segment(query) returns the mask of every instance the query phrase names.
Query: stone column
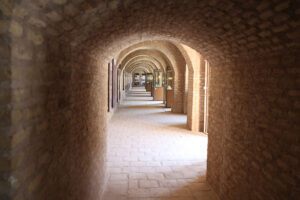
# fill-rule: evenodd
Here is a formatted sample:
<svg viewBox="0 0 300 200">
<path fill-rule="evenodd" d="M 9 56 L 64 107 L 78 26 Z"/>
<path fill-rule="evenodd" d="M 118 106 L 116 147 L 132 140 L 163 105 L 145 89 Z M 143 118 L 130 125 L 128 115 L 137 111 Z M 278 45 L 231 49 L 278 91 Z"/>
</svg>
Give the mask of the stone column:
<svg viewBox="0 0 300 200">
<path fill-rule="evenodd" d="M 188 88 L 188 98 L 187 119 L 187 125 L 190 130 L 197 132 L 199 131 L 200 115 L 199 105 L 200 97 L 200 92 L 199 88 L 200 82 L 200 56 L 193 56 L 191 58 L 193 65 L 193 71 L 189 69 L 189 76 L 188 74 L 189 79 Z"/>
<path fill-rule="evenodd" d="M 199 85 L 200 83 L 199 92 L 199 130 L 200 132 L 204 132 L 204 114 L 205 92 L 205 61 L 201 55 L 200 60 L 200 71 L 199 77 L 200 75 Z"/>
</svg>

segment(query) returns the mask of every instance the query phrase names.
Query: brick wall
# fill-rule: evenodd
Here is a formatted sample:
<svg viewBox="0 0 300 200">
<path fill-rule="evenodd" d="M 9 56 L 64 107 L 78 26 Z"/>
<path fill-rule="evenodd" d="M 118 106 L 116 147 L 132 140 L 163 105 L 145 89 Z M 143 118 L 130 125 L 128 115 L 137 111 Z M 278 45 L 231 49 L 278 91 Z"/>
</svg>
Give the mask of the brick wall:
<svg viewBox="0 0 300 200">
<path fill-rule="evenodd" d="M 21 199 L 62 199 L 67 196 L 71 199 L 94 199 L 99 197 L 104 184 L 104 173 L 106 119 L 107 106 L 106 101 L 106 88 L 107 73 L 103 70 L 99 70 L 98 61 L 94 58 L 81 52 L 77 54 L 73 49 L 66 44 L 62 44 L 52 40 L 44 46 L 33 47 L 31 58 L 22 59 L 27 52 L 18 51 L 17 57 L 13 57 L 12 71 L 14 76 L 12 85 L 14 94 L 12 102 L 12 121 L 11 127 L 12 147 L 11 151 L 12 159 L 12 175 L 10 179 L 12 186 L 12 195 Z M 20 48 L 21 44 L 16 40 L 13 47 Z M 37 57 L 39 53 L 47 53 L 41 58 Z M 47 47 L 47 52 L 42 50 Z"/>
<path fill-rule="evenodd" d="M 279 54 L 272 56 L 267 56 L 244 58 L 239 59 L 232 62 L 215 64 L 211 66 L 211 74 L 209 108 L 209 123 L 208 132 L 209 136 L 208 153 L 208 179 L 222 199 L 294 199 L 299 198 L 299 124 L 299 66 L 299 57 L 297 52 L 286 52 L 286 54 Z"/>
<path fill-rule="evenodd" d="M 185 70 L 184 74 L 185 72 L 184 83 L 185 89 L 183 98 L 184 98 L 183 100 L 184 104 L 183 113 L 186 114 L 187 114 L 187 106 L 188 102 L 187 104 L 188 96 L 188 68 L 186 64 Z"/>
<path fill-rule="evenodd" d="M 19 6 L 19 12 L 14 15 L 9 12 L 4 12 L 6 8 L 10 8 L 12 4 L 8 1 L 1 4 L 1 45 L 0 57 L 1 69 L 1 113 L 1 145 L 0 170 L 1 174 L 0 187 L 0 199 L 63 199 L 67 197 L 71 199 L 92 199 L 99 198 L 104 188 L 105 165 L 104 165 L 106 142 L 106 101 L 107 72 L 99 69 L 99 59 L 83 52 L 79 52 L 68 43 L 57 40 L 53 37 L 49 39 L 43 28 L 45 22 L 31 16 L 26 17 L 30 21 L 24 20 L 29 11 Z"/>
<path fill-rule="evenodd" d="M 104 180 L 105 135 L 107 100 L 107 63 L 124 49 L 134 44 L 149 40 L 167 40 L 183 43 L 200 52 L 211 63 L 211 76 L 209 116 L 208 179 L 222 199 L 295 199 L 299 194 L 299 133 L 299 86 L 299 19 L 299 4 L 295 1 L 210 1 L 184 0 L 163 1 L 159 0 L 145 1 L 105 1 L 81 0 L 71 1 L 57 0 L 19 1 L 3 0 L 0 5 L 0 49 L 1 65 L 0 116 L 1 132 L 0 136 L 1 156 L 0 198 L 6 199 L 13 195 L 18 199 L 91 199 L 100 195 Z"/>
<path fill-rule="evenodd" d="M 12 121 L 11 107 L 10 105 L 12 100 L 11 81 L 12 73 L 10 68 L 11 64 L 11 42 L 11 37 L 8 32 L 9 28 L 9 20 L 11 20 L 10 15 L 12 11 L 11 9 L 6 9 L 6 17 L 0 17 L 0 20 L 4 18 L 7 20 L 1 20 L 0 31 L 0 93 L 0 176 L 0 199 L 9 199 L 9 192 L 11 189 L 11 185 L 9 179 L 11 172 L 11 160 L 10 155 L 12 139 L 11 140 L 10 133 L 11 133 L 10 129 Z"/>
<path fill-rule="evenodd" d="M 182 44 L 175 44 L 181 53 L 185 60 L 186 64 L 186 68 L 188 69 L 188 73 L 183 72 L 184 76 L 178 81 L 182 81 L 185 85 L 183 89 L 182 98 L 186 98 L 187 127 L 189 129 L 196 132 L 201 131 L 200 127 L 203 122 L 202 118 L 203 118 L 201 107 L 202 103 L 204 103 L 201 98 L 203 98 L 203 94 L 200 89 L 201 85 L 201 81 L 203 77 L 204 58 L 194 49 Z M 185 94 L 185 90 L 187 87 L 187 94 Z M 187 79 L 186 81 L 183 79 Z"/>
</svg>

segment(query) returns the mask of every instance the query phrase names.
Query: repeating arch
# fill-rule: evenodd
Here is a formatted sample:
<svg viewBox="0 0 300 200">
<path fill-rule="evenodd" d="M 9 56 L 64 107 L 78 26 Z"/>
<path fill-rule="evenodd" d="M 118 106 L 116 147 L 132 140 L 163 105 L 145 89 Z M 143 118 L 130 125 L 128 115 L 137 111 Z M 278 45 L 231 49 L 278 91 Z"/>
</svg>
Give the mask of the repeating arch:
<svg viewBox="0 0 300 200">
<path fill-rule="evenodd" d="M 294 1 L 213 1 L 183 0 L 163 1 L 159 0 L 145 1 L 134 0 L 120 1 L 86 1 L 20 0 L 1 2 L 1 72 L 3 66 L 1 106 L 6 120 L 1 120 L 2 144 L 4 144 L 4 152 L 0 159 L 5 163 L 3 181 L 7 188 L 1 197 L 20 199 L 99 199 L 104 186 L 105 168 L 106 130 L 107 122 L 112 112 L 107 114 L 108 89 L 107 64 L 114 58 L 121 61 L 129 51 L 136 48 L 144 42 L 151 48 L 165 41 L 164 52 L 168 51 L 167 47 L 181 54 L 166 54 L 175 71 L 175 77 L 179 77 L 186 65 L 193 66 L 193 61 L 187 61 L 184 51 L 176 44 L 183 44 L 193 49 L 209 61 L 211 65 L 211 100 L 210 109 L 212 113 L 208 149 L 208 180 L 222 199 L 291 199 L 296 198 L 298 178 L 292 172 L 296 171 L 294 147 L 298 146 L 295 134 L 299 132 L 296 112 L 299 107 L 297 103 L 298 79 L 295 68 L 299 63 L 299 56 L 298 6 Z M 260 173 L 267 166 L 288 177 L 275 180 L 281 184 L 273 185 L 268 173 Z M 288 174 L 277 164 L 282 162 L 290 167 Z M 273 145 L 288 146 L 283 152 L 277 152 Z M 262 185 L 267 189 L 250 192 L 258 185 Z M 182 91 L 183 85 L 178 82 L 177 91 Z M 282 132 L 286 137 L 277 144 Z M 181 105 L 183 101 L 176 99 L 176 105 Z M 179 58 L 173 63 L 174 57 Z M 252 168 L 247 167 L 250 162 Z"/>
</svg>

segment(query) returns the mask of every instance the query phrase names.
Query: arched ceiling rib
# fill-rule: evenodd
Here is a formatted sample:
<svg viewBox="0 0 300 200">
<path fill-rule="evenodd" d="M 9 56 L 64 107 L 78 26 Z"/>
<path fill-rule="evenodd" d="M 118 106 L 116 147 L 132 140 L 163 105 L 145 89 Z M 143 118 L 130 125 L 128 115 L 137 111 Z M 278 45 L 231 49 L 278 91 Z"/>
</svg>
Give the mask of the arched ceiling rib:
<svg viewBox="0 0 300 200">
<path fill-rule="evenodd" d="M 136 63 L 138 64 L 133 65 L 128 69 L 125 71 L 129 72 L 133 70 L 134 68 L 138 67 L 142 67 L 147 68 L 149 72 L 153 72 L 154 70 L 150 65 L 143 63 Z"/>
<path fill-rule="evenodd" d="M 130 60 L 135 57 L 140 56 L 148 56 L 154 58 L 163 66 L 170 64 L 168 61 L 167 57 L 164 52 L 163 52 L 158 49 L 152 47 L 150 48 L 146 45 L 144 46 L 138 46 L 132 50 L 127 52 L 127 53 L 122 59 L 118 59 L 118 62 L 122 63 L 123 66 Z"/>
<path fill-rule="evenodd" d="M 134 0 L 120 1 L 97 1 L 93 0 L 81 1 L 62 1 L 58 4 L 53 1 L 47 0 L 40 1 L 20 0 L 8 7 L 12 9 L 14 16 L 30 24 L 31 17 L 24 18 L 18 11 L 22 9 L 28 11 L 27 16 L 38 16 L 40 21 L 34 25 L 45 30 L 43 38 L 52 38 L 71 45 L 73 49 L 81 52 L 85 51 L 96 56 L 102 55 L 110 60 L 112 56 L 117 56 L 122 50 L 136 43 L 148 40 L 166 40 L 183 43 L 200 52 L 205 58 L 220 59 L 245 56 L 268 54 L 281 51 L 285 52 L 287 48 L 298 49 L 300 45 L 297 27 L 297 7 L 290 2 L 285 9 L 274 11 L 275 6 L 269 7 L 270 5 L 265 9 L 256 9 L 261 6 L 261 1 L 233 1 L 224 3 L 224 1 L 202 1 L 194 0 L 184 1 L 180 0 L 164 1 L 138 1 Z M 273 19 L 282 16 L 292 19 L 292 23 L 287 24 L 285 20 L 276 22 L 276 27 L 282 27 L 274 29 L 269 17 L 257 17 L 265 14 L 267 8 Z M 289 1 L 280 0 L 275 3 L 280 6 L 280 3 Z M 268 37 L 263 33 L 272 33 L 272 37 Z M 259 25 L 265 25 L 261 29 Z"/>
<path fill-rule="evenodd" d="M 137 60 L 131 63 L 130 64 L 130 65 L 125 66 L 125 70 L 128 71 L 134 66 L 137 65 L 145 65 L 149 66 L 152 70 L 158 70 L 162 68 L 162 67 L 159 66 L 151 60 Z"/>
<path fill-rule="evenodd" d="M 137 55 L 150 55 L 156 58 L 159 62 L 164 63 L 163 65 L 165 69 L 168 65 L 169 66 L 173 69 L 175 74 L 180 71 L 183 72 L 185 68 L 186 65 L 185 60 L 182 54 L 176 46 L 171 42 L 169 41 L 156 40 L 152 41 L 148 41 L 137 43 L 125 49 L 121 52 L 117 58 L 117 62 L 121 62 L 124 67 L 124 63 L 126 63 L 133 57 Z"/>
<path fill-rule="evenodd" d="M 138 56 L 132 57 L 124 66 L 123 68 L 125 69 L 127 67 L 131 65 L 136 62 L 141 62 L 145 61 L 153 63 L 154 68 L 158 70 L 158 69 L 162 69 L 164 67 L 162 63 L 160 62 L 155 58 L 151 56 L 147 55 L 140 55 Z"/>
<path fill-rule="evenodd" d="M 130 73 L 134 73 L 139 70 L 141 70 L 145 72 L 146 73 L 151 73 L 151 70 L 150 72 L 149 68 L 141 66 L 138 66 L 134 68 L 130 71 Z"/>
</svg>

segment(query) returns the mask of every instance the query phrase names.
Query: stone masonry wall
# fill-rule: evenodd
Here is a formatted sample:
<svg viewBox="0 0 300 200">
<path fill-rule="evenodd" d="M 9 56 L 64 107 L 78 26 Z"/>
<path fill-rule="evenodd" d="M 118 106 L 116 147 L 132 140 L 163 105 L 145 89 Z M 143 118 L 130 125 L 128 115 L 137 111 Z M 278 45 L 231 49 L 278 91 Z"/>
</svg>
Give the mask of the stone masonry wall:
<svg viewBox="0 0 300 200">
<path fill-rule="evenodd" d="M 1 183 L 1 199 L 65 199 L 66 195 L 70 199 L 95 199 L 99 198 L 104 188 L 106 136 L 106 100 L 107 72 L 99 64 L 99 60 L 83 52 L 78 52 L 68 44 L 44 37 L 42 30 L 24 23 L 16 16 L 7 30 L 11 38 L 11 55 L 1 54 L 11 59 L 11 64 L 4 59 L 0 61 L 5 65 L 1 68 L 12 81 L 3 83 L 2 87 L 7 87 L 12 93 L 4 93 L 10 101 L 2 107 L 9 109 L 11 115 L 2 115 L 6 120 L 1 122 L 1 127 L 4 132 L 0 135 L 6 140 L 1 147 L 9 146 L 7 152 L 2 148 L 1 165 L 2 178 Z M 8 144 L 11 139 L 11 146 Z M 6 70 L 6 66 L 11 67 Z M 4 96 L 0 95 L 5 101 Z"/>
<path fill-rule="evenodd" d="M 11 190 L 11 186 L 9 180 L 11 172 L 11 162 L 10 155 L 11 145 L 10 128 L 12 120 L 11 119 L 11 107 L 10 105 L 12 96 L 12 92 L 10 88 L 11 84 L 11 77 L 12 75 L 10 67 L 11 65 L 11 37 L 8 31 L 9 29 L 10 16 L 12 11 L 11 9 L 6 9 L 6 15 L 0 15 L 0 199 L 7 199 L 9 196 L 9 192 Z"/>
<path fill-rule="evenodd" d="M 48 2 L 44 1 L 32 2 L 24 4 L 6 0 L 0 4 L 0 78 L 1 82 L 0 99 L 0 125 L 1 129 L 0 140 L 0 174 L 0 200 L 14 199 L 18 200 L 27 199 L 85 199 L 99 199 L 104 189 L 106 141 L 107 83 L 107 71 L 103 70 L 102 61 L 108 62 L 102 57 L 94 57 L 89 52 L 79 51 L 61 38 L 55 37 L 59 34 L 51 25 L 52 21 L 62 20 L 56 12 L 49 12 L 46 19 L 41 13 L 39 9 L 43 9 Z M 55 1 L 52 6 L 60 5 L 62 1 Z M 65 8 L 67 13 L 74 9 L 69 6 Z"/>
<path fill-rule="evenodd" d="M 236 60 L 235 62 L 215 64 L 211 66 L 210 96 L 209 103 L 209 122 L 208 133 L 209 137 L 208 152 L 208 179 L 222 199 L 241 199 L 246 200 L 254 199 L 259 200 L 274 199 L 278 200 L 287 199 L 291 200 L 299 198 L 299 170 L 300 166 L 299 159 L 300 150 L 299 145 L 299 111 L 300 107 L 299 78 L 299 57 L 297 52 L 286 52 L 288 53 L 271 56 L 254 57 Z"/>
<path fill-rule="evenodd" d="M 56 42 L 52 40 L 47 45 L 43 61 L 38 62 L 36 57 L 26 60 L 19 60 L 12 68 L 14 76 L 13 89 L 18 101 L 13 101 L 12 120 L 14 121 L 12 135 L 12 185 L 13 189 L 11 195 L 18 199 L 63 199 L 67 196 L 71 199 L 95 199 L 100 197 L 104 184 L 104 168 L 106 139 L 105 135 L 106 123 L 106 72 L 99 70 L 98 60 L 81 52 L 77 53 L 66 44 Z M 37 55 L 36 50 L 32 55 Z M 16 46 L 21 44 L 15 42 Z"/>
</svg>

